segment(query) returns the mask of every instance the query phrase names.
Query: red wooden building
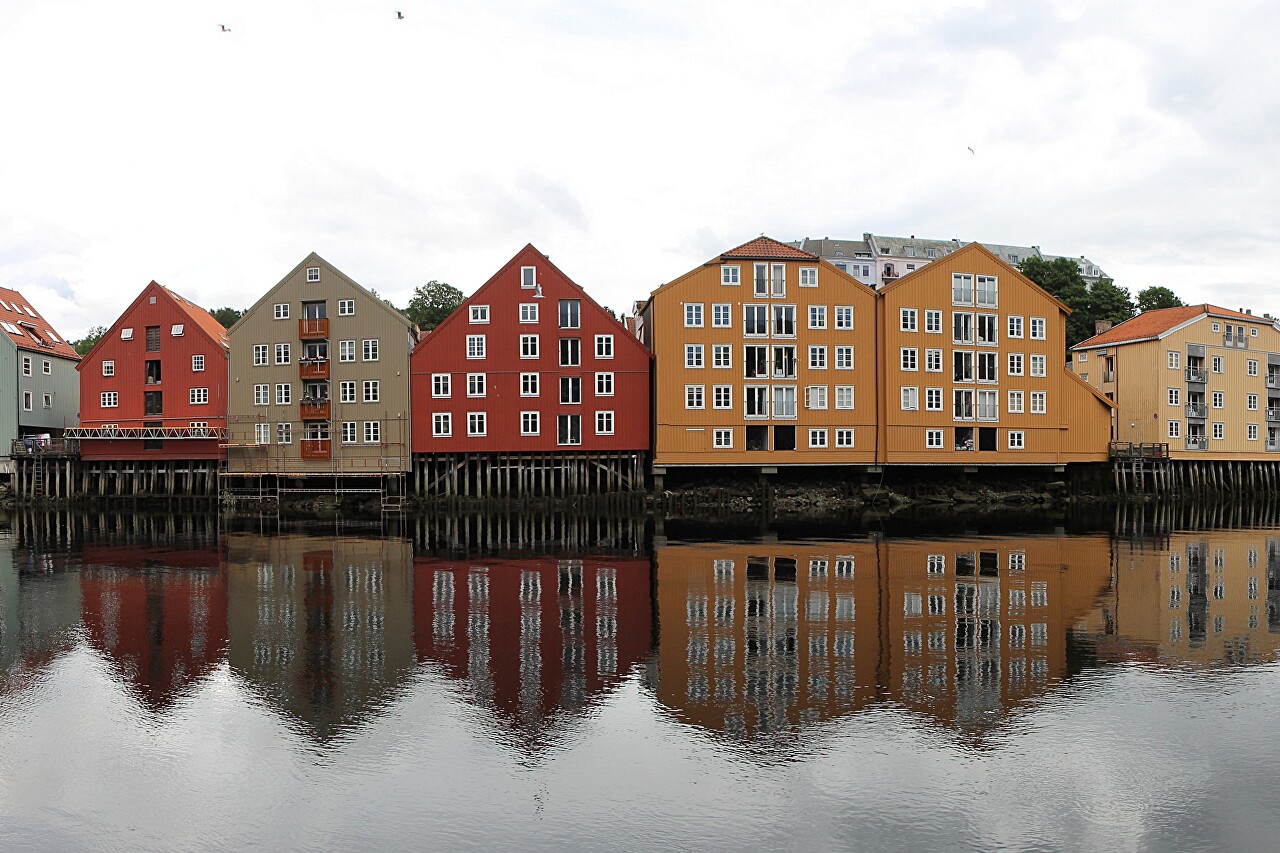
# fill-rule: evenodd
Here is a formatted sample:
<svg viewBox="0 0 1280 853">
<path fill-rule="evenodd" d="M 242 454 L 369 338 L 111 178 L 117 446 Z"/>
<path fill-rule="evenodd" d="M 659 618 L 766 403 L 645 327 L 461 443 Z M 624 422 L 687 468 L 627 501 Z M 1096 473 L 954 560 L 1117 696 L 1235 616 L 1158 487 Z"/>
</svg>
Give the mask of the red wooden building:
<svg viewBox="0 0 1280 853">
<path fill-rule="evenodd" d="M 220 456 L 219 441 L 225 434 L 227 411 L 227 364 L 229 340 L 225 329 L 204 309 L 153 281 L 147 286 L 80 363 L 80 428 L 67 433 L 79 437 L 83 460 L 215 460 Z"/>
<path fill-rule="evenodd" d="M 486 497 L 596 493 L 641 490 L 645 457 L 649 445 L 651 358 L 645 346 L 535 248 L 529 244 L 419 343 L 411 357 L 412 438 L 415 484 L 420 494 Z"/>
</svg>

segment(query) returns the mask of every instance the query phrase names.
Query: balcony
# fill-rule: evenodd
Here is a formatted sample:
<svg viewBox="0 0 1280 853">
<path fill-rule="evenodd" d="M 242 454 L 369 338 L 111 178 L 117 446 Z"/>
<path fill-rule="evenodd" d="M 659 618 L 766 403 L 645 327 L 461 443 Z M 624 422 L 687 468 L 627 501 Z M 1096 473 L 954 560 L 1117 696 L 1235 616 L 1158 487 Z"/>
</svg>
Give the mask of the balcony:
<svg viewBox="0 0 1280 853">
<path fill-rule="evenodd" d="M 328 399 L 318 400 L 309 400 L 305 398 L 300 403 L 300 419 L 305 421 L 308 420 L 321 420 L 328 421 L 330 417 L 330 402 Z"/>
<path fill-rule="evenodd" d="M 300 442 L 300 454 L 302 460 L 318 460 L 322 461 L 331 459 L 331 454 L 330 447 L 331 439 L 302 439 Z"/>
<path fill-rule="evenodd" d="M 299 375 L 301 380 L 327 380 L 330 376 L 330 370 L 329 359 L 325 358 L 310 359 L 304 358 L 299 360 Z"/>
<path fill-rule="evenodd" d="M 1280 451 L 1280 440 L 1268 440 L 1266 447 L 1266 451 L 1273 452 Z"/>
<path fill-rule="evenodd" d="M 1203 367 L 1188 367 L 1185 372 L 1187 382 L 1203 384 L 1207 382 L 1207 374 Z"/>
<path fill-rule="evenodd" d="M 1207 406 L 1203 403 L 1188 403 L 1185 407 L 1185 414 L 1187 418 L 1203 419 L 1207 418 Z"/>
<path fill-rule="evenodd" d="M 1268 373 L 1265 380 L 1266 387 L 1272 389 L 1280 389 L 1280 373 Z"/>
<path fill-rule="evenodd" d="M 1188 436 L 1185 441 L 1185 448 L 1189 451 L 1203 451 L 1208 449 L 1208 440 L 1206 436 Z"/>
<path fill-rule="evenodd" d="M 314 339 L 327 339 L 329 332 L 328 318 L 303 318 L 298 321 L 299 327 L 298 337 L 303 340 Z"/>
<path fill-rule="evenodd" d="M 1280 408 L 1268 408 L 1266 411 L 1266 420 L 1273 423 L 1280 422 Z"/>
</svg>

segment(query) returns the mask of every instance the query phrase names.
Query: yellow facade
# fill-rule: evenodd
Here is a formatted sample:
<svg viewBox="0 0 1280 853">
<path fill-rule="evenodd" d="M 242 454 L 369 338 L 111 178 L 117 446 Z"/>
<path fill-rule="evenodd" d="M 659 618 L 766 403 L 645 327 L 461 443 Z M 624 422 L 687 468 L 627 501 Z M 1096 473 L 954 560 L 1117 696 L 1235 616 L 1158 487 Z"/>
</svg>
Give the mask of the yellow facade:
<svg viewBox="0 0 1280 853">
<path fill-rule="evenodd" d="M 971 244 L 889 285 L 879 293 L 878 314 L 881 374 L 880 428 L 884 462 L 933 465 L 1014 464 L 1061 464 L 1107 460 L 1111 418 L 1109 401 L 1064 369 L 1066 318 L 1069 308 L 978 244 Z"/>
<path fill-rule="evenodd" d="M 1085 342 L 1075 348 L 1072 368 L 1081 379 L 1116 402 L 1114 440 L 1135 443 L 1167 443 L 1173 460 L 1280 461 L 1280 334 L 1273 320 L 1231 312 L 1219 313 L 1209 305 L 1204 311 L 1163 331 L 1134 331 L 1141 338 L 1098 346 Z M 1143 330 L 1145 314 L 1109 332 L 1112 341 L 1130 325 Z"/>
<path fill-rule="evenodd" d="M 869 464 L 875 461 L 875 402 L 874 291 L 828 262 L 763 237 L 711 261 L 655 291 L 642 312 L 642 334 L 654 355 L 654 465 L 742 465 Z"/>
</svg>

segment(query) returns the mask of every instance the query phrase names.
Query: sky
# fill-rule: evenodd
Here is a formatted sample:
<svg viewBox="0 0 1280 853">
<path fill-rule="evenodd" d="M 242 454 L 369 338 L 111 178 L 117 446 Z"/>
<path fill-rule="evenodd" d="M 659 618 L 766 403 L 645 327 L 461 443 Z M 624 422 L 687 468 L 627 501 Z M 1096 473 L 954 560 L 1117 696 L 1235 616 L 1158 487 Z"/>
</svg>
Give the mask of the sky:
<svg viewBox="0 0 1280 853">
<path fill-rule="evenodd" d="M 599 301 L 621 312 L 662 284 L 754 236 L 859 238 L 865 232 L 1040 246 L 1049 254 L 1086 255 L 1131 292 L 1163 284 L 1185 300 L 1280 314 L 1276 135 L 1280 127 L 1280 14 L 1267 3 L 973 0 L 830 3 L 682 0 L 447 2 L 443 0 L 156 0 L 0 0 L 0 285 L 20 290 L 68 338 L 113 321 L 151 279 L 207 307 L 249 307 L 311 251 L 400 306 L 427 280 L 447 281 L 470 294 L 530 242 Z"/>
</svg>

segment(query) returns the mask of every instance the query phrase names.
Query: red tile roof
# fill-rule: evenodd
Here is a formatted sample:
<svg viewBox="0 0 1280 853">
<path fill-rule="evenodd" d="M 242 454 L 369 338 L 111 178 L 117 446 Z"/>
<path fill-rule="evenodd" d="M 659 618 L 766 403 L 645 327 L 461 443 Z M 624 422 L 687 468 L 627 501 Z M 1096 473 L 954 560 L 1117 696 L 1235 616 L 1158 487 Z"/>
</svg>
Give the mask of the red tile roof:
<svg viewBox="0 0 1280 853">
<path fill-rule="evenodd" d="M 191 302 L 169 288 L 163 288 L 190 318 L 194 322 L 214 340 L 229 349 L 229 337 L 226 329 L 205 309 Z"/>
<path fill-rule="evenodd" d="M 1098 347 L 1120 342 L 1151 339 L 1201 315 L 1208 315 L 1232 319 L 1240 319 L 1263 323 L 1268 322 L 1265 318 L 1223 308 L 1206 303 L 1205 304 L 1150 310 L 1077 344 L 1073 349 Z"/>
<path fill-rule="evenodd" d="M 818 256 L 803 251 L 773 239 L 761 236 L 721 254 L 722 259 L 739 259 L 818 260 Z"/>
<path fill-rule="evenodd" d="M 79 361 L 80 357 L 69 343 L 62 339 L 25 297 L 15 290 L 0 287 L 0 322 L 4 322 L 3 331 L 18 348 L 36 352 L 54 354 Z M 16 334 L 11 329 L 19 330 Z"/>
</svg>

